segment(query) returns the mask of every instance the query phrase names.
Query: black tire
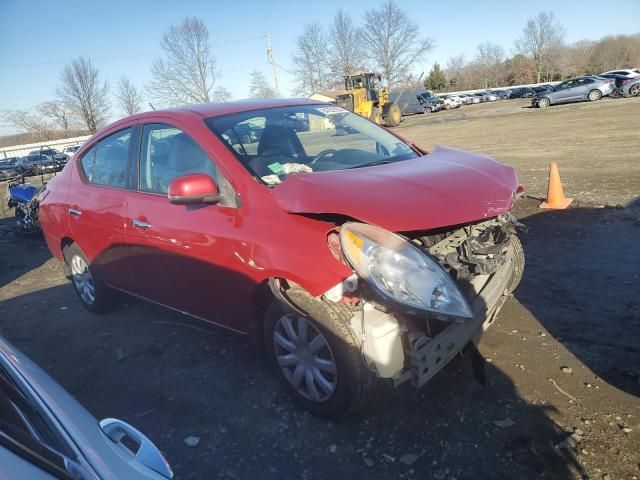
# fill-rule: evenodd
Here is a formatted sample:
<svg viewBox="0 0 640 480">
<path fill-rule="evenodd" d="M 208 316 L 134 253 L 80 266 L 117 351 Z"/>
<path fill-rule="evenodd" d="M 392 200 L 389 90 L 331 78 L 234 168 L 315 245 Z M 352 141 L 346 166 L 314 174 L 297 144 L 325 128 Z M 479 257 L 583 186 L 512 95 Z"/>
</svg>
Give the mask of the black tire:
<svg viewBox="0 0 640 480">
<path fill-rule="evenodd" d="M 640 96 L 640 83 L 636 83 L 629 88 L 629 95 L 632 96 Z"/>
<path fill-rule="evenodd" d="M 547 108 L 550 104 L 550 100 L 546 97 L 541 97 L 536 103 L 537 107 L 540 108 Z"/>
<path fill-rule="evenodd" d="M 593 90 L 592 90 L 588 93 L 587 98 L 590 101 L 597 101 L 601 99 L 602 98 L 602 94 L 599 90 L 595 89 Z"/>
<path fill-rule="evenodd" d="M 433 111 L 432 107 L 425 107 L 424 110 L 424 114 L 434 113 L 433 112 Z"/>
<path fill-rule="evenodd" d="M 113 310 L 117 305 L 115 292 L 101 281 L 85 255 L 76 243 L 73 243 L 64 248 L 63 254 L 67 265 L 71 281 L 75 292 L 83 306 L 91 312 L 99 314 L 108 312 Z M 76 279 L 76 275 L 73 272 L 74 257 L 78 257 L 86 265 L 91 277 L 93 285 L 93 301 L 89 300 Z"/>
<path fill-rule="evenodd" d="M 373 106 L 369 119 L 373 122 L 377 124 L 381 124 L 382 122 L 382 110 L 379 106 L 375 106 L 374 108 Z"/>
<path fill-rule="evenodd" d="M 386 105 L 384 110 L 383 115 L 384 122 L 387 127 L 395 127 L 399 126 L 402 118 L 402 113 L 400 109 L 396 103 L 392 103 Z"/>
<path fill-rule="evenodd" d="M 519 238 L 515 235 L 511 235 L 509 240 L 509 244 L 513 247 L 515 253 L 514 258 L 514 271 L 512 276 L 507 287 L 508 292 L 511 293 L 516 289 L 520 282 L 522 278 L 524 270 L 525 264 L 525 256 L 523 247 Z"/>
<path fill-rule="evenodd" d="M 345 306 L 319 300 L 309 296 L 304 292 L 297 294 L 291 288 L 287 294 L 307 316 L 303 317 L 323 335 L 329 346 L 336 366 L 335 388 L 331 396 L 322 401 L 313 401 L 301 394 L 287 378 L 276 357 L 275 333 L 279 320 L 288 313 L 279 300 L 274 300 L 267 310 L 264 325 L 264 340 L 267 357 L 285 391 L 304 408 L 317 415 L 329 418 L 338 418 L 347 415 L 364 402 L 375 380 L 374 375 L 369 371 L 364 363 L 360 349 L 349 325 L 352 313 Z M 293 315 L 300 317 L 299 313 Z"/>
</svg>

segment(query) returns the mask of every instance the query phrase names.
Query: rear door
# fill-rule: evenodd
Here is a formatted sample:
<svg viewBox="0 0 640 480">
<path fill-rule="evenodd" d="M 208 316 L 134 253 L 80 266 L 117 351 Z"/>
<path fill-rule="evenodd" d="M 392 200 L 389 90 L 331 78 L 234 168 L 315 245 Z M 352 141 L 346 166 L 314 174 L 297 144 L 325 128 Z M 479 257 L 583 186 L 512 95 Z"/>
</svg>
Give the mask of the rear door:
<svg viewBox="0 0 640 480">
<path fill-rule="evenodd" d="M 71 186 L 67 200 L 69 221 L 73 239 L 87 256 L 96 272 L 106 283 L 119 288 L 124 288 L 126 283 L 126 226 L 124 220 L 124 210 L 127 192 L 130 186 L 129 173 L 134 127 L 127 127 L 116 131 L 100 139 L 76 161 L 72 174 Z"/>
<path fill-rule="evenodd" d="M 130 292 L 152 301 L 239 331 L 245 331 L 242 314 L 248 304 L 248 292 L 254 284 L 239 272 L 245 266 L 237 248 L 236 233 L 241 223 L 235 203 L 235 194 L 231 185 L 210 156 L 187 132 L 188 128 L 177 120 L 163 118 L 160 122 L 143 124 L 138 165 L 138 188 L 128 198 L 125 222 L 127 226 L 128 254 L 130 265 Z M 167 191 L 172 179 L 191 173 L 204 173 L 214 178 L 224 199 L 219 204 L 177 205 L 168 202 Z"/>
</svg>

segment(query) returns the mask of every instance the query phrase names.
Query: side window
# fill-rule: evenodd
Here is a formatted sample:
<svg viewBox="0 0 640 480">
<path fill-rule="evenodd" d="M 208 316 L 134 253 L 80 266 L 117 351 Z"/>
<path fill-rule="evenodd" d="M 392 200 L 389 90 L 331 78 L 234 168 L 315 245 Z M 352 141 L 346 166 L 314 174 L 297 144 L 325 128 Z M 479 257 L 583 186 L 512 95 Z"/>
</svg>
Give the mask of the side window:
<svg viewBox="0 0 640 480">
<path fill-rule="evenodd" d="M 81 160 L 81 164 L 85 175 L 90 182 L 94 184 L 123 188 L 127 187 L 127 167 L 129 155 L 129 147 L 131 139 L 131 129 L 129 128 L 111 135 L 101 140 L 84 155 Z"/>
<path fill-rule="evenodd" d="M 210 175 L 217 183 L 222 193 L 222 184 L 226 182 L 217 171 L 216 166 L 195 141 L 180 129 L 169 125 L 161 124 L 149 124 L 144 127 L 141 147 L 139 173 L 139 190 L 149 192 L 166 194 L 170 183 L 174 178 L 192 173 L 202 173 Z"/>
<path fill-rule="evenodd" d="M 94 159 L 96 149 L 94 145 L 88 152 L 86 152 L 80 160 L 82 169 L 85 175 L 90 182 L 93 175 Z"/>
</svg>

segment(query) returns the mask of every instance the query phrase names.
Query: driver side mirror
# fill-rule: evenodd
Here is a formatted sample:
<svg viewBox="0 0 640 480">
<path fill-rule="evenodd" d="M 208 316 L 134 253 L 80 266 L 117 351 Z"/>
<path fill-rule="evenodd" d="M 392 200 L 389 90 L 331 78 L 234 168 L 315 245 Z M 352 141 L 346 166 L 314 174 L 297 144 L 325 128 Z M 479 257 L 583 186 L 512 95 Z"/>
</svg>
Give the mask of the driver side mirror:
<svg viewBox="0 0 640 480">
<path fill-rule="evenodd" d="M 168 189 L 168 198 L 171 203 L 180 205 L 193 204 L 215 204 L 221 201 L 221 196 L 217 186 L 213 178 L 207 174 L 195 173 L 174 178 L 171 182 Z"/>
</svg>

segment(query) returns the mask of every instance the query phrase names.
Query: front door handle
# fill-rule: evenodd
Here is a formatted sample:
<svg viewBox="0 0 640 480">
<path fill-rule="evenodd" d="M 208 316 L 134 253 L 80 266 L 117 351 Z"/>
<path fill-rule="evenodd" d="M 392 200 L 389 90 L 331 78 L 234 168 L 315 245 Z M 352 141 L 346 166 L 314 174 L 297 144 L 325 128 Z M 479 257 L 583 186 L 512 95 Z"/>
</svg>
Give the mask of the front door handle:
<svg viewBox="0 0 640 480">
<path fill-rule="evenodd" d="M 135 227 L 147 229 L 151 227 L 151 224 L 138 220 L 132 220 L 132 225 Z"/>
<path fill-rule="evenodd" d="M 68 211 L 69 214 L 78 216 L 82 214 L 82 212 L 81 211 L 77 209 L 69 208 Z"/>
</svg>

